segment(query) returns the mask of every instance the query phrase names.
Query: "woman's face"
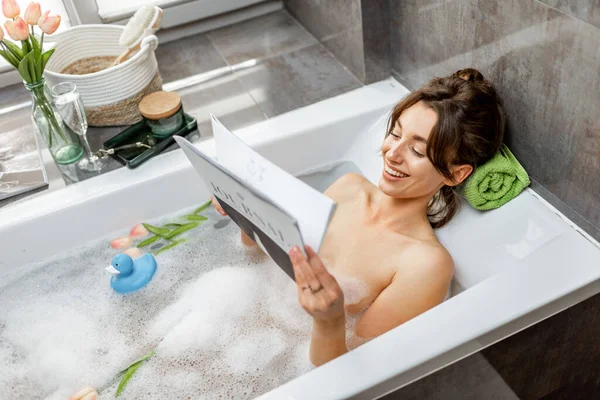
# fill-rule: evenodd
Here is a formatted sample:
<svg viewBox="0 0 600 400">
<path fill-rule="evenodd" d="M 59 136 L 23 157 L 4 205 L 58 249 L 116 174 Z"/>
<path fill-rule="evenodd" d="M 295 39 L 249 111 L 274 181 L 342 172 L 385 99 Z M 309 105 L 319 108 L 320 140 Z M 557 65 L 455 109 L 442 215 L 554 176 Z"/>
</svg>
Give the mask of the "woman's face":
<svg viewBox="0 0 600 400">
<path fill-rule="evenodd" d="M 431 132 L 438 119 L 436 112 L 421 102 L 418 102 L 404 111 L 401 115 L 393 128 L 392 133 L 385 138 L 382 148 L 384 166 L 378 187 L 387 195 L 396 198 L 413 198 L 432 195 L 440 189 L 446 182 L 443 176 L 436 170 L 426 154 L 427 142 Z"/>
</svg>

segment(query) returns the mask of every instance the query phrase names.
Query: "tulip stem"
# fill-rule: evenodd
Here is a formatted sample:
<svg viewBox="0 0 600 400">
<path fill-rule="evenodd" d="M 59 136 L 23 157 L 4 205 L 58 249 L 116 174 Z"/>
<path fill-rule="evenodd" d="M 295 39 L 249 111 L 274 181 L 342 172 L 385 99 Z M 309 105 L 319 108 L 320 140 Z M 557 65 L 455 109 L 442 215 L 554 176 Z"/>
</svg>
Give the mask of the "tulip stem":
<svg viewBox="0 0 600 400">
<path fill-rule="evenodd" d="M 41 37 L 40 47 L 40 51 L 43 53 L 44 36 L 44 32 L 42 32 Z"/>
</svg>

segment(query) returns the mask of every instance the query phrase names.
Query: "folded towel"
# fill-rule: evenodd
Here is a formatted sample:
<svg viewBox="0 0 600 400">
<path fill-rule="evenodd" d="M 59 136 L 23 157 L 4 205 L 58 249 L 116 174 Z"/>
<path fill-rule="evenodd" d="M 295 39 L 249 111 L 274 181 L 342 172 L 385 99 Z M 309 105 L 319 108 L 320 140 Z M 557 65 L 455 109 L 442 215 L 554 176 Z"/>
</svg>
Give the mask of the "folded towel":
<svg viewBox="0 0 600 400">
<path fill-rule="evenodd" d="M 497 208 L 505 204 L 514 198 L 526 187 L 531 183 L 527 173 L 506 145 L 503 145 L 501 149 L 491 160 L 475 169 L 475 170 L 464 185 L 462 192 L 466 200 L 475 208 L 479 210 L 489 210 Z"/>
</svg>

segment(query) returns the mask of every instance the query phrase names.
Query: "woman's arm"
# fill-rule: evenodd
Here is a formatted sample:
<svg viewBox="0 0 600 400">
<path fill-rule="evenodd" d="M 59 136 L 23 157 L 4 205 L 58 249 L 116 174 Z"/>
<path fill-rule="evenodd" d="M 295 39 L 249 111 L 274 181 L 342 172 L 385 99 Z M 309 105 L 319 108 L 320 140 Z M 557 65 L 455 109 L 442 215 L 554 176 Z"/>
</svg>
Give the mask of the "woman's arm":
<svg viewBox="0 0 600 400">
<path fill-rule="evenodd" d="M 355 329 L 356 335 L 362 338 L 374 338 L 396 327 L 441 303 L 446 295 L 454 270 L 452 258 L 443 248 L 430 246 L 421 246 L 413 248 L 413 255 L 403 255 L 403 264 L 410 263 L 410 268 L 403 268 L 394 275 L 391 282 L 379 295 L 357 322 Z"/>
<path fill-rule="evenodd" d="M 347 352 L 345 337 L 345 317 L 343 292 L 334 277 L 328 272 L 316 253 L 309 246 L 305 246 L 308 260 L 296 246 L 290 252 L 290 257 L 293 264 L 300 304 L 313 318 L 313 325 L 310 350 L 310 358 L 312 363 L 317 366 L 321 365 Z"/>
</svg>

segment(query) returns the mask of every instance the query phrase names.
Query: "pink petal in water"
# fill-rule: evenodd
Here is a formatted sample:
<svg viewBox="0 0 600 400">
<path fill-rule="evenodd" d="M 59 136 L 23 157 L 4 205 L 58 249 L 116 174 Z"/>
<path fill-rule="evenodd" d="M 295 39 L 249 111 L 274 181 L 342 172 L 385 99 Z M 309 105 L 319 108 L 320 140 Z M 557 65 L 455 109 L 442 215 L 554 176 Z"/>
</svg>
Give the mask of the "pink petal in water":
<svg viewBox="0 0 600 400">
<path fill-rule="evenodd" d="M 148 236 L 149 232 L 142 224 L 138 224 L 131 229 L 130 234 L 131 237 L 135 238 Z"/>
<path fill-rule="evenodd" d="M 144 254 L 140 249 L 136 247 L 133 247 L 128 249 L 123 253 L 129 255 L 132 259 L 136 259 L 140 257 Z"/>
<path fill-rule="evenodd" d="M 112 241 L 110 245 L 112 248 L 117 249 L 121 249 L 130 247 L 133 243 L 131 237 L 127 236 L 123 236 Z"/>
</svg>

